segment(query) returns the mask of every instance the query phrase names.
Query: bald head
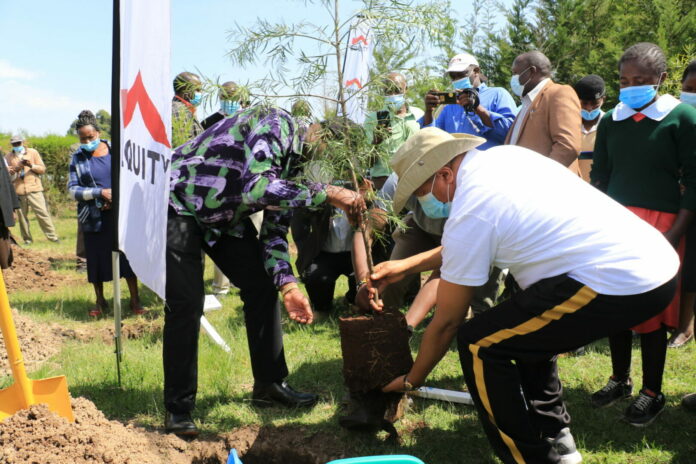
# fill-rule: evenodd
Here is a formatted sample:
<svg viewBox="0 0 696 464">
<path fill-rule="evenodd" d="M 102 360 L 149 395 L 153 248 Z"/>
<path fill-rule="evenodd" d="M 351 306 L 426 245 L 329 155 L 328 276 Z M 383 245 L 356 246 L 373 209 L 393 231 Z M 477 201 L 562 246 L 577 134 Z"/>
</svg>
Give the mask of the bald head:
<svg viewBox="0 0 696 464">
<path fill-rule="evenodd" d="M 519 62 L 525 68 L 532 67 L 536 67 L 536 72 L 545 77 L 549 77 L 551 74 L 551 62 L 542 52 L 535 50 L 533 51 L 527 52 L 520 55 L 515 59 L 515 62 Z"/>
<path fill-rule="evenodd" d="M 385 92 L 386 95 L 397 94 L 402 94 L 406 92 L 407 88 L 407 82 L 405 77 L 401 73 L 395 72 L 389 72 L 384 80 Z"/>
<path fill-rule="evenodd" d="M 173 85 L 175 94 L 189 101 L 193 97 L 194 93 L 199 91 L 202 87 L 202 81 L 198 75 L 190 72 L 181 72 L 173 79 Z"/>
</svg>

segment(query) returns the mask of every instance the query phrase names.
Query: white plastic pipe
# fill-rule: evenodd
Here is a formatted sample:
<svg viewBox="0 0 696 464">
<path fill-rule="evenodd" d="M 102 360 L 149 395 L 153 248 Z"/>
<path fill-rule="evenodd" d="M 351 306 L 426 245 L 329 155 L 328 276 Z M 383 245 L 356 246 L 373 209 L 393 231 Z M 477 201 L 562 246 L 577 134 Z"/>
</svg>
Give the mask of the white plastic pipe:
<svg viewBox="0 0 696 464">
<path fill-rule="evenodd" d="M 454 391 L 424 386 L 408 393 L 414 396 L 422 398 L 431 399 L 463 404 L 474 405 L 471 395 L 467 392 Z"/>
<path fill-rule="evenodd" d="M 210 323 L 205 316 L 202 316 L 200 322 L 201 322 L 201 326 L 204 330 L 213 340 L 217 344 L 227 353 L 231 352 L 231 349 L 216 330 Z"/>
</svg>

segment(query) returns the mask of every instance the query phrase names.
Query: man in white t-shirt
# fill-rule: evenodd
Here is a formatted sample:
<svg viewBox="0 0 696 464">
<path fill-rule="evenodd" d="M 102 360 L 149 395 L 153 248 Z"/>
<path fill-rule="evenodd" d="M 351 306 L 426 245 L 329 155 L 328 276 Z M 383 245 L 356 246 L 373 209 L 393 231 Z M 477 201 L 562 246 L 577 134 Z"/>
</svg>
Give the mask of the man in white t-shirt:
<svg viewBox="0 0 696 464">
<path fill-rule="evenodd" d="M 402 260 L 378 264 L 370 282 L 380 289 L 409 273 L 438 268 L 442 269 L 435 316 L 425 332 L 415 364 L 408 373 L 393 380 L 383 391 L 409 390 L 421 385 L 457 335 L 463 373 L 490 442 L 499 458 L 506 463 L 576 463 L 582 460 L 576 449 L 564 450 L 564 429 L 555 437 L 544 434 L 545 419 L 528 406 L 535 381 L 522 373 L 526 364 L 551 366 L 551 374 L 557 378 L 555 356 L 647 320 L 669 303 L 675 291 L 679 260 L 673 248 L 658 231 L 554 161 L 522 147 L 500 146 L 482 152 L 472 149 L 480 143 L 478 138 L 459 134 L 454 136 L 429 127 L 407 141 L 394 158 L 411 157 L 413 161 L 401 176 L 394 199 L 395 210 L 412 194 L 442 209 L 450 209 L 440 248 Z M 510 299 L 464 324 L 464 317 L 476 287 L 486 282 L 490 265 L 508 268 L 523 289 Z"/>
</svg>

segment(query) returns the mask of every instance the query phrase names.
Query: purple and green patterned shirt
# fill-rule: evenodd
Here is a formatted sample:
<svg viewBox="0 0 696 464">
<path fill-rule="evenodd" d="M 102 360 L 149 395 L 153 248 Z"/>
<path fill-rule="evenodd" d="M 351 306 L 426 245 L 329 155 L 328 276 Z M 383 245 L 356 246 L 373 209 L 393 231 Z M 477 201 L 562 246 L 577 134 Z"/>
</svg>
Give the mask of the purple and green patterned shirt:
<svg viewBox="0 0 696 464">
<path fill-rule="evenodd" d="M 255 106 L 218 122 L 193 139 L 177 148 L 172 156 L 170 195 L 170 205 L 178 214 L 194 216 L 203 229 L 206 242 L 212 246 L 222 234 L 243 237 L 245 219 L 255 212 L 264 211 L 264 218 L 260 233 L 265 267 L 277 287 L 296 281 L 289 261 L 287 232 L 293 208 L 318 206 L 326 201 L 325 185 L 308 182 L 301 184 L 290 179 L 299 174 L 300 141 L 297 127 L 290 114 L 281 109 L 265 106 Z"/>
</svg>

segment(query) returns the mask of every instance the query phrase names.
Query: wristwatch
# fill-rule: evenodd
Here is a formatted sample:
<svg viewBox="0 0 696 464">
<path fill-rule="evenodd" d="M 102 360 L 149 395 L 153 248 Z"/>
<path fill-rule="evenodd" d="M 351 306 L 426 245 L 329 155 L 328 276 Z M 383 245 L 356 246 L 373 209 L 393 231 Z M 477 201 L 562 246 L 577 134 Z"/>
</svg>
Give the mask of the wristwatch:
<svg viewBox="0 0 696 464">
<path fill-rule="evenodd" d="M 415 390 L 415 388 L 413 384 L 409 382 L 406 375 L 405 374 L 403 384 L 404 382 L 404 391 L 411 391 Z"/>
</svg>

